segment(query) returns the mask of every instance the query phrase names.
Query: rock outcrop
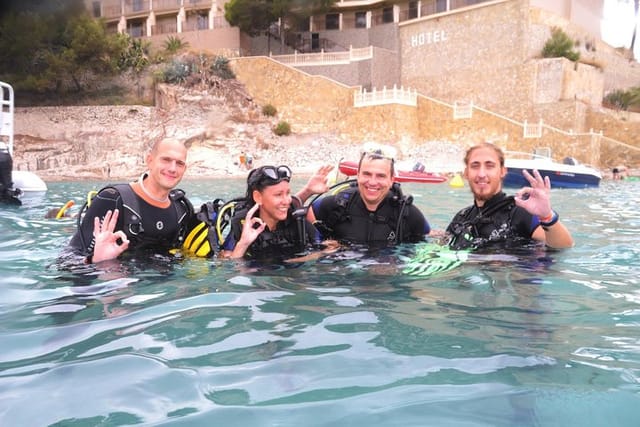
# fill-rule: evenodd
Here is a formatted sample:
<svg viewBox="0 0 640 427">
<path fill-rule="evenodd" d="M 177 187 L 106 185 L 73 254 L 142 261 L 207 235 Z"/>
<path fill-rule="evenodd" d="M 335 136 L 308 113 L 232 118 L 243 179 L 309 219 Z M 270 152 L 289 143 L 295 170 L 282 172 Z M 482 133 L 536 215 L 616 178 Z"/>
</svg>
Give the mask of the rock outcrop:
<svg viewBox="0 0 640 427">
<path fill-rule="evenodd" d="M 190 89 L 173 85 L 159 85 L 156 91 L 156 106 L 92 106 L 16 108 L 15 116 L 14 169 L 33 171 L 46 181 L 87 179 L 104 180 L 126 180 L 135 178 L 144 171 L 146 154 L 154 142 L 166 137 L 173 137 L 186 142 L 190 147 L 186 178 L 246 175 L 246 169 L 239 166 L 239 158 L 242 153 L 251 154 L 255 165 L 268 164 L 287 164 L 297 173 L 310 173 L 322 164 L 336 164 L 342 159 L 357 159 L 361 141 L 351 141 L 346 137 L 330 131 L 299 134 L 279 137 L 272 132 L 279 119 L 265 116 L 240 83 L 231 79 L 223 84 L 210 85 L 205 89 Z M 446 141 L 435 141 L 408 145 L 401 141 L 396 143 L 400 157 L 408 162 L 420 161 L 435 171 L 458 171 L 462 157 L 461 148 Z"/>
<path fill-rule="evenodd" d="M 34 171 L 45 180 L 102 179 L 127 179 L 135 177 L 144 170 L 146 153 L 153 143 L 165 137 L 173 137 L 185 141 L 190 147 L 187 177 L 207 177 L 247 173 L 237 165 L 241 153 L 251 153 L 256 163 L 285 163 L 298 168 L 312 168 L 323 162 L 336 161 L 346 153 L 336 147 L 344 144 L 336 134 L 313 134 L 278 137 L 271 131 L 278 119 L 264 116 L 239 83 L 233 82 L 215 90 L 195 90 L 176 86 L 160 85 L 157 91 L 156 107 L 142 106 L 94 106 L 17 108 L 15 112 L 14 169 Z"/>
</svg>

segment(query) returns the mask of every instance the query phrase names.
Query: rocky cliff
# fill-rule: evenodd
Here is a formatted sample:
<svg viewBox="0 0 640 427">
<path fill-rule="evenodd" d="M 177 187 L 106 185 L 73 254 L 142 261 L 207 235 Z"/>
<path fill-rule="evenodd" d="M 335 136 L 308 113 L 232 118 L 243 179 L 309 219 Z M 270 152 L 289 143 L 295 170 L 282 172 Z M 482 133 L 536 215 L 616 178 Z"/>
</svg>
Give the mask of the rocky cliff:
<svg viewBox="0 0 640 427">
<path fill-rule="evenodd" d="M 247 93 L 243 85 L 235 80 L 228 80 L 221 84 L 210 85 L 205 89 L 190 89 L 173 85 L 159 85 L 156 90 L 155 106 L 93 106 L 16 108 L 15 116 L 14 169 L 34 171 L 45 181 L 89 179 L 116 181 L 134 179 L 145 170 L 145 158 L 149 148 L 155 141 L 167 137 L 173 137 L 184 141 L 190 146 L 186 178 L 212 177 L 244 175 L 248 172 L 237 164 L 241 153 L 252 154 L 254 165 L 269 164 L 287 164 L 297 173 L 310 173 L 322 164 L 336 164 L 342 159 L 357 159 L 361 141 L 354 141 L 347 135 L 331 130 L 335 124 L 328 123 L 324 132 L 299 133 L 284 137 L 275 136 L 272 129 L 280 119 L 261 114 L 261 108 Z M 431 170 L 444 172 L 460 170 L 463 148 L 448 141 L 426 141 L 419 144 L 396 144 L 399 149 L 399 160 L 410 166 L 419 160 Z"/>
<path fill-rule="evenodd" d="M 234 80 L 227 83 L 203 90 L 189 89 L 178 86 L 160 85 L 156 92 L 156 107 L 142 106 L 97 106 L 16 108 L 15 116 L 14 169 L 34 171 L 45 180 L 104 179 L 132 179 L 144 171 L 145 154 L 154 142 L 165 137 L 176 137 L 190 145 L 189 166 L 186 177 L 204 177 L 245 174 L 237 163 L 241 152 L 251 153 L 257 164 L 288 164 L 295 169 L 309 170 L 324 162 L 336 162 L 342 157 L 355 156 L 357 149 L 333 133 L 321 133 L 279 137 L 271 131 L 278 119 L 264 116 L 241 85 Z"/>
</svg>

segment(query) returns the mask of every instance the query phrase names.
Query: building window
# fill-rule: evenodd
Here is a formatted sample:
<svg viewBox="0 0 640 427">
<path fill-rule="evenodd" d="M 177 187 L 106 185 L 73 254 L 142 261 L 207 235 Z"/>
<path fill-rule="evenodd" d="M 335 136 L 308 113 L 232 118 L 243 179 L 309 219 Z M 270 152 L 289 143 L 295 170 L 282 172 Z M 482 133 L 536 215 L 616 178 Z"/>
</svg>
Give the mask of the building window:
<svg viewBox="0 0 640 427">
<path fill-rule="evenodd" d="M 367 21 L 366 16 L 367 18 L 367 12 L 356 12 L 355 15 L 355 27 L 358 28 L 366 28 L 367 26 Z"/>
<path fill-rule="evenodd" d="M 333 14 L 327 14 L 326 17 L 326 30 L 335 30 L 339 29 L 339 14 L 335 13 Z"/>
<path fill-rule="evenodd" d="M 413 19 L 418 18 L 418 2 L 416 1 L 410 1 L 408 7 L 408 19 Z"/>
<path fill-rule="evenodd" d="M 197 29 L 200 30 L 204 30 L 208 29 L 208 16 L 203 14 L 198 14 L 197 17 Z"/>
<path fill-rule="evenodd" d="M 132 9 L 135 12 L 143 10 L 143 1 L 141 0 L 133 0 Z"/>
<path fill-rule="evenodd" d="M 99 1 L 93 1 L 92 3 L 92 7 L 93 17 L 97 18 L 101 17 L 101 2 Z"/>
<path fill-rule="evenodd" d="M 446 7 L 447 5 L 447 0 L 437 0 L 436 5 L 436 13 L 444 12 L 448 9 Z"/>
<path fill-rule="evenodd" d="M 393 12 L 393 8 L 392 7 L 388 7 L 383 9 L 382 17 L 383 23 L 390 23 L 394 22 Z"/>
<path fill-rule="evenodd" d="M 305 32 L 310 31 L 310 17 L 305 17 L 307 18 L 303 18 L 298 21 L 298 27 L 297 25 L 298 31 Z"/>
<path fill-rule="evenodd" d="M 144 34 L 143 27 L 142 23 L 138 22 L 133 22 L 128 25 L 128 32 L 131 37 L 142 37 Z"/>
</svg>

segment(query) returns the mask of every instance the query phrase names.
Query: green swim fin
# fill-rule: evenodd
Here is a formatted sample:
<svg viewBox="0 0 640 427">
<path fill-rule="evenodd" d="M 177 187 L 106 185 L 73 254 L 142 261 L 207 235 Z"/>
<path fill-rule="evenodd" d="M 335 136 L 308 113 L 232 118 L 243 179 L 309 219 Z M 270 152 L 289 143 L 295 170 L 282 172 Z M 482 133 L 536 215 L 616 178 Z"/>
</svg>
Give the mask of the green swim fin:
<svg viewBox="0 0 640 427">
<path fill-rule="evenodd" d="M 465 250 L 459 251 L 452 250 L 448 246 L 444 246 L 432 243 L 426 243 L 417 248 L 415 256 L 408 262 L 403 270 L 404 274 L 416 276 L 430 276 L 452 270 L 460 265 L 468 259 L 469 252 Z"/>
</svg>

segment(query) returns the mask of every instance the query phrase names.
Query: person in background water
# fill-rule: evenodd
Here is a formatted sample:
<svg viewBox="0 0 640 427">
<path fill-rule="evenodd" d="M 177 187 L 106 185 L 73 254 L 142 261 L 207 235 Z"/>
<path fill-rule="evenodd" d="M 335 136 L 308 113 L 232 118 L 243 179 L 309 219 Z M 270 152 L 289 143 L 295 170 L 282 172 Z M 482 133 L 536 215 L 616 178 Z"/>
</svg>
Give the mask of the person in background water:
<svg viewBox="0 0 640 427">
<path fill-rule="evenodd" d="M 550 193 L 550 182 L 548 177 L 543 178 L 536 169 L 532 174 L 526 171 L 522 171 L 530 186 L 519 190 L 514 197 L 507 196 L 502 190 L 502 182 L 507 172 L 504 155 L 501 149 L 490 143 L 483 142 L 470 148 L 466 153 L 464 160 L 465 164 L 464 176 L 468 181 L 474 197 L 474 204 L 458 212 L 449 225 L 446 230 L 451 236 L 449 244 L 453 249 L 479 248 L 497 242 L 510 244 L 516 241 L 516 245 L 530 240 L 540 241 L 553 248 L 563 248 L 572 247 L 574 243 L 572 236 L 565 226 L 560 222 L 558 214 L 551 208 Z"/>
<path fill-rule="evenodd" d="M 299 255 L 315 244 L 319 243 L 319 235 L 313 225 L 306 220 L 306 211 L 303 207 L 303 203 L 310 195 L 325 192 L 327 188 L 327 175 L 332 170 L 332 166 L 323 166 L 311 177 L 305 186 L 296 196 L 292 196 L 290 188 L 291 170 L 286 166 L 273 166 L 267 165 L 252 170 L 247 177 L 247 189 L 244 205 L 238 207 L 231 219 L 231 230 L 223 245 L 222 256 L 230 258 L 277 258 L 284 259 Z"/>
<path fill-rule="evenodd" d="M 322 233 L 323 238 L 334 239 L 353 244 L 362 244 L 376 246 L 391 246 L 405 242 L 418 242 L 424 240 L 431 230 L 429 224 L 420 210 L 412 202 L 412 197 L 403 195 L 399 184 L 393 182 L 394 177 L 395 149 L 389 146 L 367 142 L 364 146 L 359 162 L 357 176 L 357 186 L 342 191 L 337 194 L 325 196 L 313 203 L 309 213 L 309 218 Z"/>
<path fill-rule="evenodd" d="M 182 190 L 174 189 L 183 178 L 187 165 L 187 149 L 182 142 L 172 139 L 165 139 L 155 143 L 146 158 L 147 170 L 136 182 L 105 187 L 94 197 L 69 244 L 72 251 L 83 255 L 88 263 L 95 263 L 116 258 L 127 251 L 143 251 L 168 254 L 171 249 L 180 248 L 189 232 L 200 224 L 189 201 Z M 213 252 L 207 241 L 207 245 L 197 248 L 184 248 L 202 256 L 210 256 Z M 207 232 L 209 228 L 205 227 L 198 232 Z"/>
<path fill-rule="evenodd" d="M 614 180 L 618 180 L 622 179 L 620 173 L 619 168 L 615 167 L 612 170 L 612 179 Z"/>
</svg>

